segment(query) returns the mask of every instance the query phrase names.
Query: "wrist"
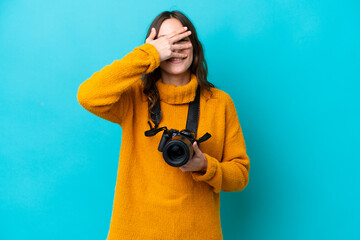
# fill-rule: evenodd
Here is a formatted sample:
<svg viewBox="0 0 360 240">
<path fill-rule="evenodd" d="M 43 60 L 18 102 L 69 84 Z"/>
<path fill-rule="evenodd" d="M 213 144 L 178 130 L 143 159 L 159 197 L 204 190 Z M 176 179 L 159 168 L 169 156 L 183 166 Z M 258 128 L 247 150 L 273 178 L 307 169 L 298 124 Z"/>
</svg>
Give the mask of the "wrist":
<svg viewBox="0 0 360 240">
<path fill-rule="evenodd" d="M 204 162 L 203 160 L 204 165 L 203 163 L 203 167 L 201 171 L 201 172 L 205 173 L 207 171 L 207 167 L 208 163 L 207 165 L 207 160 L 205 156 L 204 157 Z"/>
</svg>

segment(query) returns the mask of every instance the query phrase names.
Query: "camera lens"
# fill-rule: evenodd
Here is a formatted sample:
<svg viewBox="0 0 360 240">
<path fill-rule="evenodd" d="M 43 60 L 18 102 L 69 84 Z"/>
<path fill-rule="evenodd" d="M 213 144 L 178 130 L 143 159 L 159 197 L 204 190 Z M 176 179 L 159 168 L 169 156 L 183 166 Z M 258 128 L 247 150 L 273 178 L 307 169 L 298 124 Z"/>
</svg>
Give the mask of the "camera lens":
<svg viewBox="0 0 360 240">
<path fill-rule="evenodd" d="M 186 138 L 182 136 L 175 136 L 166 144 L 163 150 L 163 156 L 166 162 L 170 165 L 175 167 L 179 167 L 184 165 L 187 163 L 191 156 L 193 156 L 194 152 L 191 142 Z"/>
<path fill-rule="evenodd" d="M 171 159 L 176 160 L 180 159 L 184 156 L 185 152 L 183 148 L 178 145 L 174 145 L 176 144 L 172 145 L 168 150 L 168 153 Z"/>
</svg>

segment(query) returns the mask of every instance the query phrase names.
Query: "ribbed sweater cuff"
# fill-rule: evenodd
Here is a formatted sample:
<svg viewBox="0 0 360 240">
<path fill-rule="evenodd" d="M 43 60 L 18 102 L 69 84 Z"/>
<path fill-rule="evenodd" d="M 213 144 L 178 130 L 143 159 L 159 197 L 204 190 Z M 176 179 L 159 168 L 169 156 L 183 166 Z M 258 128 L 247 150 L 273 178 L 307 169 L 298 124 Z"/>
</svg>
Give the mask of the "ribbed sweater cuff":
<svg viewBox="0 0 360 240">
<path fill-rule="evenodd" d="M 144 43 L 144 44 L 133 49 L 136 50 L 141 50 L 149 54 L 150 65 L 146 71 L 146 73 L 149 73 L 156 69 L 160 64 L 160 56 L 157 50 L 152 44 L 148 43 Z"/>
<path fill-rule="evenodd" d="M 203 153 L 205 156 L 207 160 L 207 169 L 205 173 L 203 174 L 202 174 L 198 172 L 191 172 L 192 176 L 195 181 L 205 181 L 209 180 L 215 175 L 217 168 L 217 163 L 218 161 L 214 158 L 208 155 L 207 153 Z"/>
</svg>

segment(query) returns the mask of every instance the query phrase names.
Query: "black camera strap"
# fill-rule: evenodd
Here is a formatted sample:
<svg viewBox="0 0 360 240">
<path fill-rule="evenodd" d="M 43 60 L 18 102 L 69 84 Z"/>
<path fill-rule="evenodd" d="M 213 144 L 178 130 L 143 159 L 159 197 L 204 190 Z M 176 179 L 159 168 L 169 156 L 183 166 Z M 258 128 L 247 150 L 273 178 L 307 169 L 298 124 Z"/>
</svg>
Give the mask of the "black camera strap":
<svg viewBox="0 0 360 240">
<path fill-rule="evenodd" d="M 200 106 L 200 87 L 199 85 L 197 86 L 196 95 L 194 101 L 190 102 L 189 105 L 188 114 L 187 118 L 186 129 L 190 130 L 191 131 L 195 134 L 195 139 L 197 136 L 197 131 L 199 118 Z"/>
<path fill-rule="evenodd" d="M 186 129 L 192 131 L 194 134 L 196 139 L 197 135 L 197 132 L 199 119 L 200 105 L 200 87 L 198 84 L 196 92 L 195 100 L 189 103 L 188 114 L 187 118 Z M 149 137 L 155 135 L 159 132 L 168 128 L 166 127 L 157 128 L 161 120 L 162 115 L 160 106 L 160 102 L 159 99 L 151 110 L 151 119 L 155 125 L 153 128 L 150 121 L 147 122 L 150 126 L 150 130 L 146 131 L 145 132 L 145 136 Z M 198 143 L 205 141 L 211 137 L 212 136 L 208 133 L 207 133 L 197 140 Z"/>
</svg>

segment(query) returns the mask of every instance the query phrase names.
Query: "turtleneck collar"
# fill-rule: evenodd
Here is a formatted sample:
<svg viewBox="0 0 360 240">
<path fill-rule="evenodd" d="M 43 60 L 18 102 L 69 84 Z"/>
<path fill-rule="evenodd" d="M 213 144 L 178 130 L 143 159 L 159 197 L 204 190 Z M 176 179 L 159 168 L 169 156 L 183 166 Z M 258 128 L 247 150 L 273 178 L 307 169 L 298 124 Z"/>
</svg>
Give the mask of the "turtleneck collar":
<svg viewBox="0 0 360 240">
<path fill-rule="evenodd" d="M 165 102 L 169 104 L 183 104 L 188 103 L 194 100 L 195 99 L 196 91 L 198 84 L 198 82 L 195 74 L 191 73 L 190 81 L 185 85 L 183 86 L 176 86 L 172 84 L 165 84 L 163 83 L 161 78 L 155 83 L 160 95 L 160 100 Z"/>
</svg>

